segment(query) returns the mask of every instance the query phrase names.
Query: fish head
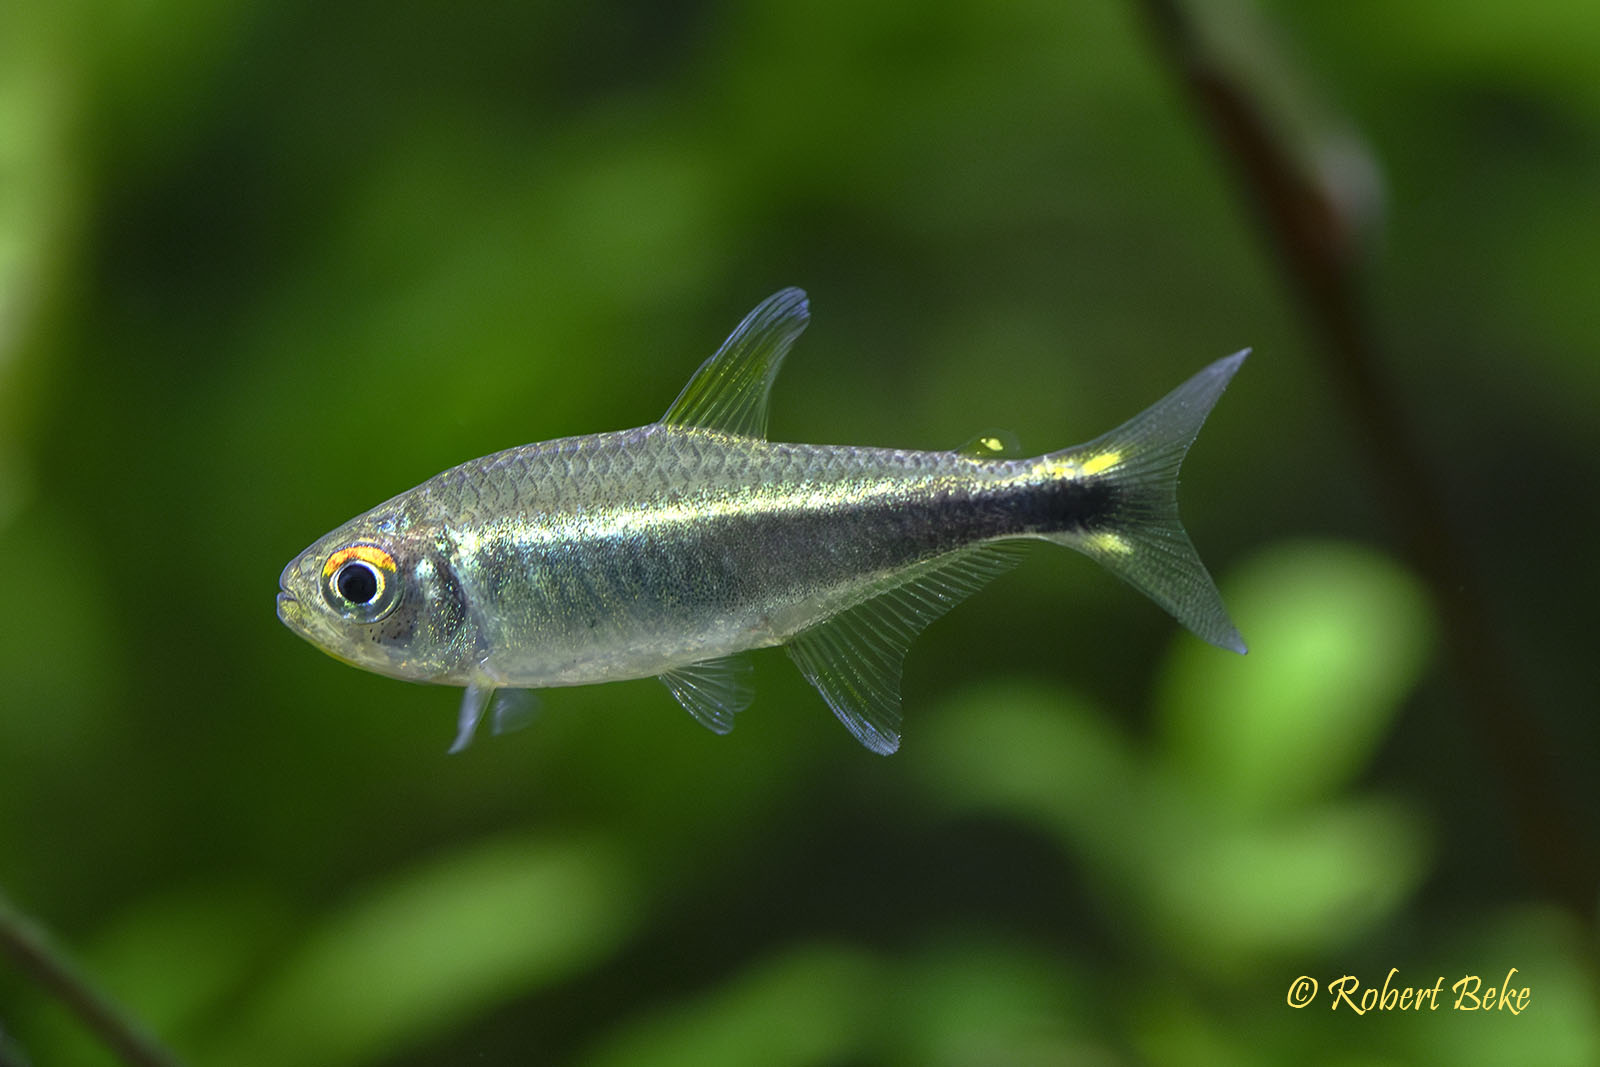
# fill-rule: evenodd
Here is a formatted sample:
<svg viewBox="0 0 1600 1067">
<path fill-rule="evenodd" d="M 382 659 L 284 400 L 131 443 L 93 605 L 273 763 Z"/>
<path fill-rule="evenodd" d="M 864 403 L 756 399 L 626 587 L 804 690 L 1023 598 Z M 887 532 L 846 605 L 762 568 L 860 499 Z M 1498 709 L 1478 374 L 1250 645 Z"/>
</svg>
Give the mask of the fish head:
<svg viewBox="0 0 1600 1067">
<path fill-rule="evenodd" d="M 313 543 L 283 569 L 277 601 L 278 616 L 289 628 L 331 656 L 350 665 L 404 680 L 462 684 L 470 680 L 470 670 L 482 657 L 481 640 L 439 536 L 424 524 L 411 522 L 403 509 L 379 508 L 346 523 Z"/>
</svg>

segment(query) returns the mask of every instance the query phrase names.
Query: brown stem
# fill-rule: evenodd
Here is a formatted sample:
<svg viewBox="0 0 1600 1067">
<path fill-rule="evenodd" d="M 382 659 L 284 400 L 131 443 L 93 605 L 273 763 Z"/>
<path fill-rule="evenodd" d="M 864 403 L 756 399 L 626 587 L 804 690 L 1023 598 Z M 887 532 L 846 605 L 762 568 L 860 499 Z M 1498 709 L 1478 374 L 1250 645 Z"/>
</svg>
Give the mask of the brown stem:
<svg viewBox="0 0 1600 1067">
<path fill-rule="evenodd" d="M 110 1000 L 90 985 L 55 946 L 41 926 L 17 910 L 0 891 L 0 953 L 10 956 L 23 971 L 62 1000 L 122 1060 L 137 1067 L 176 1067 L 179 1063 L 175 1056 L 158 1044 Z"/>
<path fill-rule="evenodd" d="M 1407 559 L 1425 581 L 1438 614 L 1448 658 L 1461 690 L 1461 701 L 1489 763 L 1497 766 L 1505 790 L 1513 833 L 1544 889 L 1586 919 L 1592 914 L 1597 870 L 1594 856 L 1559 790 L 1550 746 L 1516 684 L 1436 485 L 1409 428 L 1410 423 L 1383 376 L 1381 348 L 1360 292 L 1361 259 L 1350 220 L 1329 188 L 1301 161 L 1270 122 L 1261 101 L 1204 44 L 1183 0 L 1139 0 L 1160 52 L 1204 119 L 1310 324 L 1345 409 L 1355 425 L 1375 483 Z"/>
</svg>

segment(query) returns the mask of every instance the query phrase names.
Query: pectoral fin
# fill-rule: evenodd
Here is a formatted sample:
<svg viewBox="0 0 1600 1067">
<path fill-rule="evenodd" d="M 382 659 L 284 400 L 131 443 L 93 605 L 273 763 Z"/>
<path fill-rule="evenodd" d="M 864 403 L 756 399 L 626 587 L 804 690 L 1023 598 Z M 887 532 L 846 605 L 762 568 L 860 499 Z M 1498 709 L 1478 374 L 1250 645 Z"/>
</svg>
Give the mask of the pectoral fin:
<svg viewBox="0 0 1600 1067">
<path fill-rule="evenodd" d="M 523 728 L 532 722 L 538 710 L 538 698 L 532 691 L 524 689 L 501 689 L 472 685 L 465 690 L 458 718 L 458 733 L 447 753 L 454 754 L 461 752 L 471 744 L 477 728 L 486 716 L 490 719 L 492 733 L 497 736 L 513 732 Z"/>
<path fill-rule="evenodd" d="M 449 755 L 459 753 L 469 746 L 476 730 L 495 691 L 493 688 L 470 685 L 465 691 L 458 717 L 458 731 L 455 739 L 448 751 Z"/>
</svg>

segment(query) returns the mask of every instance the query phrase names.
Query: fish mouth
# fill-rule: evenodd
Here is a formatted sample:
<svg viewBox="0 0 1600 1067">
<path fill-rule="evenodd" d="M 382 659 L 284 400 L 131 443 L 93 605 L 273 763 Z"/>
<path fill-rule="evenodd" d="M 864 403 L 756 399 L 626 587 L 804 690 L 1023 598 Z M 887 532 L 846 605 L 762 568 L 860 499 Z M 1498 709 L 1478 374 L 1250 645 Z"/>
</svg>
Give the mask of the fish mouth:
<svg viewBox="0 0 1600 1067">
<path fill-rule="evenodd" d="M 280 574 L 278 591 L 276 601 L 276 612 L 279 619 L 294 630 L 303 633 L 308 633 L 309 614 L 304 604 L 290 588 L 299 583 L 295 581 L 302 562 L 303 556 L 290 562 Z"/>
<path fill-rule="evenodd" d="M 298 618 L 301 607 L 300 603 L 294 595 L 287 591 L 280 591 L 277 595 L 277 614 L 280 620 L 287 624 L 291 624 Z"/>
<path fill-rule="evenodd" d="M 309 609 L 307 604 L 299 599 L 292 593 L 285 590 L 277 593 L 276 612 L 279 619 L 291 632 L 325 650 L 334 638 L 327 630 L 324 621 L 318 617 L 318 613 Z"/>
</svg>

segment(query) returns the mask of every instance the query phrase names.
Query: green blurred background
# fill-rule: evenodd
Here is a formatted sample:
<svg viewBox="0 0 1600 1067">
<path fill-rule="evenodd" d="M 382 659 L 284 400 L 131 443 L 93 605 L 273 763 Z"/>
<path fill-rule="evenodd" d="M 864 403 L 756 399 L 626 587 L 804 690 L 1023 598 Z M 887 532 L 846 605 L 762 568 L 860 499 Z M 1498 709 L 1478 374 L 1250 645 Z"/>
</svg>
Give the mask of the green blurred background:
<svg viewBox="0 0 1600 1067">
<path fill-rule="evenodd" d="M 0 15 L 0 884 L 115 999 L 194 1064 L 1351 1064 L 1600 1063 L 1592 894 L 1551 890 L 1529 854 L 1591 855 L 1596 821 L 1595 488 L 1600 470 L 1600 8 L 1589 2 L 1213 3 L 1195 8 L 1222 57 L 1267 101 L 1274 128 L 1348 197 L 1389 379 L 1463 545 L 1563 823 L 1529 844 L 1497 749 L 1471 727 L 1430 594 L 1401 551 L 1352 418 L 1219 152 L 1132 3 L 312 3 L 305 0 L 12 0 Z M 774 438 L 940 448 L 1004 427 L 1035 452 L 1096 436 L 1221 354 L 1256 346 L 1185 469 L 1185 518 L 1253 651 L 1243 659 L 1206 647 L 1085 559 L 1047 548 L 932 627 L 908 658 L 904 749 L 886 761 L 858 747 L 779 652 L 757 657 L 758 700 L 727 738 L 700 730 L 654 681 L 548 692 L 535 726 L 448 758 L 456 695 L 344 668 L 290 634 L 274 617 L 275 576 L 288 559 L 336 523 L 454 463 L 521 442 L 650 422 L 749 307 L 788 283 L 811 291 L 814 321 L 774 392 Z M 1296 976 L 1383 981 L 1412 985 L 1517 970 L 1533 999 L 1524 1014 L 1364 1015 L 1286 1005 Z M 0 959 L 0 1053 L 38 1065 L 113 1063 L 57 1002 Z"/>
</svg>

